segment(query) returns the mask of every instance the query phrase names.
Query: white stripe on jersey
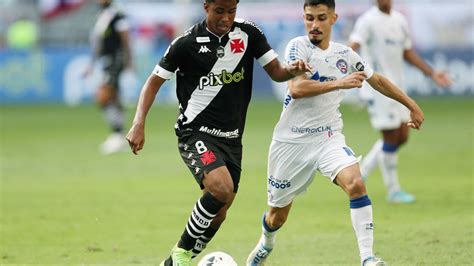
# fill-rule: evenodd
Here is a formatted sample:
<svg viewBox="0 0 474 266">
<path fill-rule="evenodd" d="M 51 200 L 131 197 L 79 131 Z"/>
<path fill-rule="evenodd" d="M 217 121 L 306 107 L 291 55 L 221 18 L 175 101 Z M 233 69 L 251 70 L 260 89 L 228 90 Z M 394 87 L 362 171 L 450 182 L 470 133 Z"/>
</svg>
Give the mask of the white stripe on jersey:
<svg viewBox="0 0 474 266">
<path fill-rule="evenodd" d="M 154 69 L 152 73 L 164 79 L 171 79 L 174 74 L 174 72 L 171 72 L 163 68 L 157 64 Z"/>
<path fill-rule="evenodd" d="M 209 85 L 205 85 L 201 90 L 198 85 L 194 91 L 191 96 L 184 114 L 187 119 L 183 124 L 188 124 L 192 122 L 210 103 L 222 89 L 223 85 L 217 85 L 213 86 Z M 233 73 L 235 69 L 240 62 L 242 58 L 245 53 L 233 53 L 230 46 L 232 38 L 230 39 L 227 44 L 224 48 L 225 52 L 225 56 L 218 59 L 209 74 L 213 73 L 218 76 L 224 70 L 230 73 Z M 240 39 L 244 42 L 244 47 L 248 47 L 248 34 L 236 27 L 233 32 L 238 32 Z"/>
<path fill-rule="evenodd" d="M 267 65 L 269 63 L 274 59 L 278 57 L 278 54 L 272 49 L 271 49 L 259 58 L 257 60 L 260 64 L 263 67 Z"/>
</svg>

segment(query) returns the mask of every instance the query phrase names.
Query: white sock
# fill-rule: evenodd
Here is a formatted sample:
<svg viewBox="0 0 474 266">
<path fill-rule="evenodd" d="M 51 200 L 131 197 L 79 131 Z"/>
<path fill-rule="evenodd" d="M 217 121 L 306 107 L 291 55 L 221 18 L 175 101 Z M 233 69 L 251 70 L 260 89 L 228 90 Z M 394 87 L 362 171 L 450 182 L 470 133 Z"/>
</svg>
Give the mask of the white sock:
<svg viewBox="0 0 474 266">
<path fill-rule="evenodd" d="M 269 249 L 273 249 L 275 243 L 276 235 L 276 231 L 272 232 L 267 232 L 264 228 L 262 234 L 260 241 L 265 248 Z"/>
<path fill-rule="evenodd" d="M 374 240 L 373 233 L 373 224 L 372 205 L 368 205 L 360 208 L 350 208 L 351 215 L 351 219 L 354 230 L 357 238 L 360 254 L 361 260 L 373 255 L 373 244 Z"/>
<path fill-rule="evenodd" d="M 365 179 L 369 178 L 368 177 L 377 165 L 378 163 L 377 156 L 382 152 L 383 140 L 379 138 L 374 144 L 371 149 L 364 157 L 362 161 L 360 166 L 361 172 L 362 177 Z"/>
<path fill-rule="evenodd" d="M 278 228 L 273 230 L 269 228 L 265 221 L 266 213 L 263 217 L 262 226 L 262 234 L 259 242 L 266 248 L 269 249 L 273 249 L 275 243 L 277 230 L 280 228 Z"/>
<path fill-rule="evenodd" d="M 398 154 L 395 152 L 381 152 L 378 157 L 379 164 L 382 174 L 385 185 L 387 188 L 389 195 L 395 192 L 400 191 L 400 184 L 399 184 L 397 167 L 398 161 Z"/>
</svg>

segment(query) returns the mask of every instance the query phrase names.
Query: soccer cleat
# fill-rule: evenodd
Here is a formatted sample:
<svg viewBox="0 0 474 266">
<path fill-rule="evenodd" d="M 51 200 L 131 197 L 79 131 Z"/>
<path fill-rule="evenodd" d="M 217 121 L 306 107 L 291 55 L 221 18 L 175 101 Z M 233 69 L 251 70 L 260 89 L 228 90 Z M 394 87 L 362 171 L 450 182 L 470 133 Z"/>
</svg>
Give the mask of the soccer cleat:
<svg viewBox="0 0 474 266">
<path fill-rule="evenodd" d="M 384 262 L 381 258 L 373 257 L 375 256 L 371 256 L 366 258 L 362 261 L 362 266 L 387 266 L 386 262 Z"/>
<path fill-rule="evenodd" d="M 405 204 L 414 203 L 415 201 L 415 196 L 408 193 L 402 190 L 396 192 L 389 194 L 389 195 L 387 199 L 389 203 Z"/>
<path fill-rule="evenodd" d="M 265 248 L 261 243 L 258 243 L 247 259 L 247 263 L 246 261 L 247 266 L 257 266 L 264 265 L 264 263 L 267 258 L 270 254 L 272 250 L 272 249 Z"/>
<path fill-rule="evenodd" d="M 161 262 L 159 266 L 173 266 L 173 261 L 171 257 L 171 256 Z"/>
<path fill-rule="evenodd" d="M 105 155 L 107 155 L 118 152 L 125 151 L 128 146 L 125 137 L 120 133 L 112 133 L 100 146 L 100 152 Z"/>
<path fill-rule="evenodd" d="M 169 266 L 167 265 L 174 266 L 190 266 L 191 264 L 192 256 L 193 254 L 191 250 L 187 250 L 174 246 L 174 247 L 171 252 L 171 256 L 166 260 L 162 262 L 164 266 Z"/>
</svg>

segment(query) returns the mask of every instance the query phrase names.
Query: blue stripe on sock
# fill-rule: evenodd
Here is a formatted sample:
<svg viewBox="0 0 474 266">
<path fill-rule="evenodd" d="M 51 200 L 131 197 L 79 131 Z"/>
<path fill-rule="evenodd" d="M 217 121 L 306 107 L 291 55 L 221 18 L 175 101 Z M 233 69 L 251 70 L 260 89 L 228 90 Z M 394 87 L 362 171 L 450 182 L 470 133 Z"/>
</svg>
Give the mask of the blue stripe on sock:
<svg viewBox="0 0 474 266">
<path fill-rule="evenodd" d="M 264 213 L 263 217 L 262 222 L 264 229 L 268 232 L 274 232 L 278 230 L 279 228 L 279 227 L 277 228 L 273 228 L 275 229 L 270 228 L 268 224 L 267 224 L 265 220 L 266 218 L 266 213 Z"/>
<path fill-rule="evenodd" d="M 385 152 L 392 153 L 397 151 L 399 147 L 399 145 L 391 144 L 384 142 L 382 148 L 383 151 Z"/>
<path fill-rule="evenodd" d="M 371 202 L 367 194 L 363 196 L 355 199 L 350 199 L 350 208 L 353 209 L 361 208 L 366 206 L 371 205 Z"/>
</svg>

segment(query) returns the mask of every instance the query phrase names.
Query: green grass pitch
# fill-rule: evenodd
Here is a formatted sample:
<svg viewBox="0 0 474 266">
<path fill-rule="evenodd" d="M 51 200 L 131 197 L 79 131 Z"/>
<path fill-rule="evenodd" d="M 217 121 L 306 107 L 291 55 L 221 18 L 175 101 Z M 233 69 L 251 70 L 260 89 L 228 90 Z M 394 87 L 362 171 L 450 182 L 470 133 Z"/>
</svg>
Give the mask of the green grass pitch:
<svg viewBox="0 0 474 266">
<path fill-rule="evenodd" d="M 93 105 L 70 108 L 46 105 L 34 106 L 0 106 L 0 112 L 0 264 L 82 265 L 86 264 L 157 265 L 166 256 L 181 234 L 191 209 L 200 194 L 198 187 L 179 157 L 173 129 L 177 106 L 155 106 L 148 117 L 146 146 L 138 157 L 128 152 L 102 157 L 98 152 L 98 144 L 107 136 L 107 129 L 98 110 Z M 385 190 L 378 170 L 370 178 L 367 187 L 374 206 L 375 240 L 375 252 L 391 265 L 473 265 L 474 192 L 473 181 L 473 98 L 435 98 L 419 100 L 427 118 L 420 132 L 412 132 L 408 145 L 401 150 L 399 165 L 402 186 L 417 196 L 417 203 L 410 205 L 390 205 L 385 200 Z M 348 200 L 342 190 L 318 175 L 307 193 L 296 200 L 288 221 L 278 234 L 275 250 L 267 265 L 359 265 L 358 250 L 350 220 Z M 273 129 L 281 110 L 281 103 L 255 101 L 250 106 L 244 141 L 244 154 L 241 187 L 227 220 L 206 251 L 224 251 L 230 253 L 241 266 L 259 238 L 262 214 L 266 209 L 266 165 L 268 147 Z M 370 127 L 365 110 L 357 110 L 350 106 L 342 106 L 347 143 L 358 154 L 365 154 L 380 135 Z"/>
</svg>

